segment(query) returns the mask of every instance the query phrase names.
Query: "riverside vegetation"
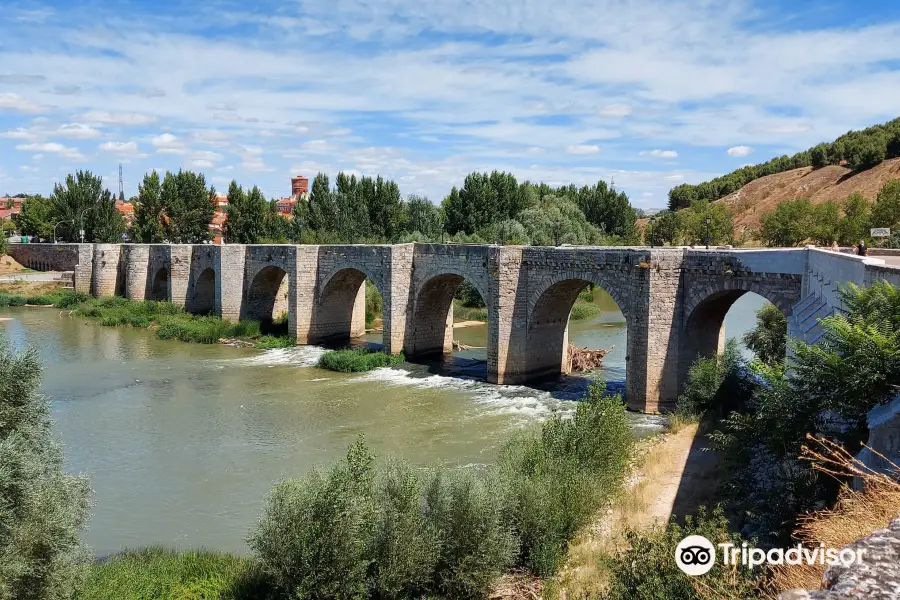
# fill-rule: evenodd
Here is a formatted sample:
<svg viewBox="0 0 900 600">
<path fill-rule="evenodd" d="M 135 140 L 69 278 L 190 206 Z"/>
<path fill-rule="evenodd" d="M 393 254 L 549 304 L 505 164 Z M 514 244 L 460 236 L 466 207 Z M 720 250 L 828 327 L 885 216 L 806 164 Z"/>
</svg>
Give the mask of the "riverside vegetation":
<svg viewBox="0 0 900 600">
<path fill-rule="evenodd" d="M 785 368 L 783 350 L 787 324 L 768 307 L 759 312 L 757 329 L 747 334 L 746 342 L 759 353 L 748 365 L 732 342 L 722 356 L 698 360 L 691 368 L 689 384 L 679 401 L 674 422 L 703 421 L 711 442 L 724 459 L 726 476 L 718 496 L 723 501 L 712 513 L 702 510 L 682 524 L 673 522 L 642 531 L 630 530 L 623 550 L 606 558 L 606 597 L 650 600 L 772 598 L 783 590 L 798 587 L 817 588 L 821 582 L 822 568 L 789 567 L 757 572 L 717 567 L 700 579 L 681 574 L 671 559 L 672 547 L 686 535 L 701 534 L 712 540 L 728 538 L 734 543 L 749 541 L 762 548 L 829 542 L 838 547 L 884 526 L 900 512 L 900 470 L 879 477 L 866 472 L 852 456 L 867 437 L 866 416 L 870 408 L 889 401 L 900 383 L 900 291 L 883 281 L 866 289 L 849 285 L 841 291 L 848 314 L 823 318 L 824 337 L 815 347 L 792 341 L 793 364 Z M 856 492 L 849 487 L 852 478 L 862 476 L 864 490 Z"/>
<path fill-rule="evenodd" d="M 417 469 L 396 458 L 377 460 L 360 438 L 337 464 L 276 485 L 265 503 L 261 519 L 248 537 L 253 556 L 240 558 L 225 554 L 147 549 L 86 566 L 77 538 L 87 500 L 76 479 L 64 479 L 82 493 L 49 494 L 40 512 L 17 504 L 28 492 L 40 498 L 47 488 L 41 477 L 62 478 L 59 455 L 40 453 L 35 458 L 58 466 L 8 470 L 3 479 L 15 482 L 0 514 L 0 529 L 19 532 L 0 556 L 0 598 L 391 598 L 414 597 L 484 598 L 503 571 L 519 568 L 548 579 L 565 563 L 568 544 L 620 490 L 632 456 L 633 439 L 620 398 L 605 396 L 602 386 L 593 386 L 572 419 L 551 418 L 538 433 L 521 433 L 506 442 L 495 465 L 481 469 Z M 849 286 L 841 292 L 849 313 L 824 319 L 825 336 L 817 347 L 794 344 L 790 370 L 776 352 L 747 364 L 732 343 L 723 356 L 697 360 L 677 408 L 677 421 L 703 420 L 726 465 L 720 505 L 679 522 L 627 532 L 624 544 L 603 557 L 603 599 L 765 598 L 795 583 L 810 581 L 810 573 L 716 568 L 702 578 L 688 578 L 671 561 L 672 548 L 684 535 L 701 534 L 713 540 L 750 541 L 762 549 L 824 539 L 846 542 L 839 531 L 865 532 L 884 525 L 879 519 L 900 511 L 896 478 L 881 478 L 856 495 L 845 486 L 854 471 L 834 468 L 865 438 L 865 415 L 870 408 L 891 398 L 900 378 L 900 291 L 883 282 L 864 289 Z M 0 453 L 22 450 L 20 429 L 34 423 L 43 432 L 34 444 L 48 443 L 45 407 L 34 394 L 39 370 L 35 354 L 16 355 L 0 354 L 1 423 L 14 423 L 0 430 Z M 747 340 L 771 349 L 785 334 L 781 320 L 760 313 L 758 328 Z M 833 453 L 809 452 L 808 433 L 819 437 Z M 50 514 L 69 515 L 49 528 L 39 523 Z M 49 549 L 37 555 L 27 550 L 33 543 Z M 825 414 L 841 416 L 841 428 Z"/>
<path fill-rule="evenodd" d="M 349 447 L 345 460 L 275 486 L 265 503 L 260 521 L 248 537 L 253 556 L 244 558 L 213 552 L 176 552 L 160 548 L 132 551 L 91 564 L 77 534 L 88 514 L 88 482 L 63 475 L 58 447 L 51 440 L 47 404 L 36 394 L 40 369 L 35 351 L 15 355 L 5 348 L 0 353 L 0 452 L 4 486 L 0 487 L 0 530 L 15 534 L 0 536 L 0 599 L 56 599 L 319 598 L 484 597 L 497 577 L 510 568 L 526 568 L 539 575 L 551 575 L 564 559 L 568 542 L 618 488 L 632 452 L 633 437 L 621 398 L 603 394 L 603 386 L 593 386 L 572 419 L 550 418 L 537 433 L 520 433 L 506 441 L 495 466 L 478 469 L 418 469 L 397 458 L 376 459 L 361 438 Z"/>
</svg>

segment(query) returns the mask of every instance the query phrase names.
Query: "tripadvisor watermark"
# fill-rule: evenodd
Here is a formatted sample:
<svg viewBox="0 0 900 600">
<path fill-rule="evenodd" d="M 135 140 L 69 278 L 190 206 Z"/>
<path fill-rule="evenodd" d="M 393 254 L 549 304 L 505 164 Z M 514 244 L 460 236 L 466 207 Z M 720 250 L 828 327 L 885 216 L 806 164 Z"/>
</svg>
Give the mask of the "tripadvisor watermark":
<svg viewBox="0 0 900 600">
<path fill-rule="evenodd" d="M 842 549 L 826 548 L 823 543 L 816 547 L 805 547 L 801 544 L 787 549 L 774 548 L 767 551 L 744 543 L 739 546 L 731 543 L 720 543 L 715 546 L 704 536 L 694 535 L 684 538 L 675 548 L 675 560 L 678 567 L 689 576 L 703 575 L 711 570 L 717 560 L 723 565 L 728 566 L 742 565 L 752 568 L 763 565 L 823 565 L 827 566 L 838 565 L 849 566 L 863 562 L 865 549 Z"/>
</svg>

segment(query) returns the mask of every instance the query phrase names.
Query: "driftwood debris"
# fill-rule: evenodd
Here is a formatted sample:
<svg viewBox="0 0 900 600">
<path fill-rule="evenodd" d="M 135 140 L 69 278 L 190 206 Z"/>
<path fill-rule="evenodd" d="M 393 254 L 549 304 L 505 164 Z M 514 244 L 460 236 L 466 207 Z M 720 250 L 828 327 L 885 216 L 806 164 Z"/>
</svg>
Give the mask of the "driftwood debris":
<svg viewBox="0 0 900 600">
<path fill-rule="evenodd" d="M 602 365 L 603 358 L 615 347 L 614 345 L 607 349 L 598 349 L 580 348 L 571 342 L 568 346 L 567 359 L 563 371 L 567 374 L 574 372 L 588 372 L 597 368 Z"/>
<path fill-rule="evenodd" d="M 486 349 L 486 347 L 470 346 L 462 343 L 457 340 L 453 340 L 452 345 L 453 351 L 461 351 L 477 349 Z"/>
</svg>

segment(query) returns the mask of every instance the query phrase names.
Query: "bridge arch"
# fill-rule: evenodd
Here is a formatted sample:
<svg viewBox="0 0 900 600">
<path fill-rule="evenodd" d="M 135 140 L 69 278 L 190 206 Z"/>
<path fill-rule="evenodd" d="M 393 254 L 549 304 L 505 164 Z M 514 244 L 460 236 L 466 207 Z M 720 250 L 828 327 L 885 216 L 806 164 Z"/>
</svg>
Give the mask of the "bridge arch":
<svg viewBox="0 0 900 600">
<path fill-rule="evenodd" d="M 763 282 L 741 278 L 733 278 L 720 282 L 698 287 L 687 294 L 684 306 L 679 348 L 679 391 L 687 383 L 688 375 L 691 366 L 698 358 L 712 356 L 723 353 L 726 340 L 725 319 L 727 314 L 736 301 L 747 293 L 753 293 L 772 303 L 787 317 L 791 315 L 792 307 L 800 298 L 799 285 L 796 294 L 785 291 L 784 286 L 776 288 Z"/>
<path fill-rule="evenodd" d="M 244 318 L 257 320 L 264 324 L 270 324 L 289 310 L 288 291 L 288 280 L 286 271 L 278 265 L 266 265 L 259 268 L 253 276 L 247 289 L 246 300 L 243 313 Z"/>
<path fill-rule="evenodd" d="M 370 272 L 365 266 L 346 263 L 341 263 L 332 268 L 326 277 L 322 279 L 318 289 L 317 297 L 313 311 L 310 335 L 314 343 L 344 344 L 355 338 L 359 338 L 365 335 L 366 279 L 370 279 L 383 298 L 387 298 L 380 273 Z"/>
<path fill-rule="evenodd" d="M 451 267 L 446 267 L 438 271 L 433 271 L 422 277 L 418 285 L 414 290 L 412 309 L 408 312 L 405 346 L 406 353 L 411 356 L 421 356 L 451 352 L 453 340 L 453 299 L 463 282 L 467 282 L 475 288 L 487 306 L 489 323 L 494 321 L 491 304 L 486 290 L 478 279 L 470 277 L 464 270 Z"/>
<path fill-rule="evenodd" d="M 162 267 L 157 269 L 153 277 L 151 285 L 149 299 L 156 301 L 168 301 L 170 297 L 170 273 L 168 267 Z"/>
<path fill-rule="evenodd" d="M 216 302 L 216 285 L 217 275 L 215 269 L 211 267 L 207 267 L 198 274 L 192 281 L 188 305 L 189 311 L 194 314 L 210 314 L 215 310 Z"/>
<path fill-rule="evenodd" d="M 557 376 L 564 370 L 568 359 L 568 329 L 570 315 L 581 290 L 592 284 L 606 291 L 617 304 L 626 322 L 627 328 L 630 324 L 629 288 L 602 273 L 588 272 L 565 272 L 556 274 L 546 280 L 529 295 L 527 306 L 526 349 L 524 360 L 525 364 L 524 371 L 533 379 Z M 628 346 L 632 341 L 629 335 Z"/>
</svg>

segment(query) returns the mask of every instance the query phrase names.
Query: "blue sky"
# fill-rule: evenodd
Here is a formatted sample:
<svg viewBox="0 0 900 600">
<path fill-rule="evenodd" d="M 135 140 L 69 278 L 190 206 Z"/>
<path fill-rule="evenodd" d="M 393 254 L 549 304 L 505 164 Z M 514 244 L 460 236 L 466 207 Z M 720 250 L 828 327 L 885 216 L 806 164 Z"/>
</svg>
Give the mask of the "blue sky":
<svg viewBox="0 0 900 600">
<path fill-rule="evenodd" d="M 424 194 L 437 203 L 472 170 L 509 170 L 523 180 L 582 184 L 611 179 L 641 208 L 665 207 L 668 188 L 683 182 L 693 183 L 900 115 L 900 8 L 881 1 L 801 3 L 699 0 L 443 0 L 437 3 L 379 0 L 184 3 L 170 1 L 68 2 L 0 2 L 0 185 L 0 193 L 47 192 L 70 171 L 90 168 L 116 190 L 118 163 L 123 165 L 126 196 L 132 196 L 146 171 L 185 168 L 202 171 L 223 192 L 232 177 L 273 197 L 290 194 L 290 175 L 343 171 L 394 178 L 404 194 Z"/>
</svg>

